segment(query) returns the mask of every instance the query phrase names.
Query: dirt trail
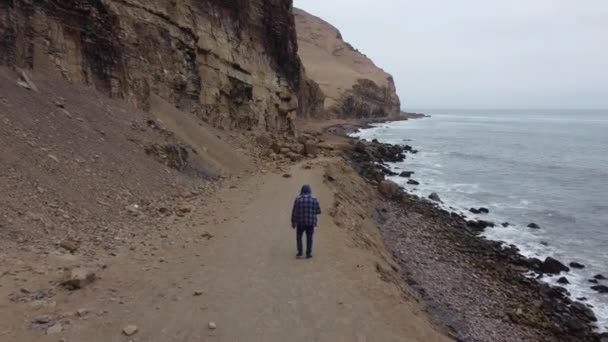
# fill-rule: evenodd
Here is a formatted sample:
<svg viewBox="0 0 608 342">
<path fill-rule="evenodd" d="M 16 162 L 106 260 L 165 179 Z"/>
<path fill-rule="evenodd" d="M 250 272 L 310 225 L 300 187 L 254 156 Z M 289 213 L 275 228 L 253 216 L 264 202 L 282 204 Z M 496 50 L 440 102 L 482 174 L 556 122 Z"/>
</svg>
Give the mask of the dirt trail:
<svg viewBox="0 0 608 342">
<path fill-rule="evenodd" d="M 278 174 L 267 174 L 240 181 L 238 185 L 221 191 L 212 198 L 204 198 L 201 205 L 188 220 L 166 230 L 166 236 L 151 237 L 145 244 L 112 259 L 94 286 L 69 294 L 57 295 L 57 312 L 66 315 L 84 308 L 91 312 L 81 318 L 72 317 L 62 333 L 45 336 L 22 327 L 0 337 L 1 341 L 59 341 L 61 337 L 69 341 L 382 341 L 448 341 L 437 332 L 414 304 L 406 301 L 400 289 L 393 283 L 382 281 L 375 268 L 376 258 L 370 251 L 353 247 L 347 231 L 336 226 L 328 213 L 333 204 L 334 196 L 331 189 L 323 183 L 323 168 L 317 165 L 308 171 L 300 166 L 293 166 L 290 179 Z M 310 183 L 324 210 L 316 236 L 313 260 L 299 260 L 295 258 L 295 235 L 289 224 L 289 214 L 294 197 L 303 183 Z M 128 324 L 137 325 L 140 331 L 128 338 L 120 332 Z M 14 311 L 12 316 L 23 321 L 32 319 L 23 312 Z M 209 330 L 208 322 L 216 322 L 217 329 Z"/>
</svg>

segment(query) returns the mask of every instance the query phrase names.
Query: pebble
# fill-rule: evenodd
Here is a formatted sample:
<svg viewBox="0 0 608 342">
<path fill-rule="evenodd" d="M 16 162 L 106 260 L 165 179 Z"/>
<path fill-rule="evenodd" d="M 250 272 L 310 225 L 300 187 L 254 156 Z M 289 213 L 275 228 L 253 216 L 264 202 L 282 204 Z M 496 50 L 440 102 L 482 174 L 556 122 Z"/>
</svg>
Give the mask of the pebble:
<svg viewBox="0 0 608 342">
<path fill-rule="evenodd" d="M 61 333 L 63 330 L 63 326 L 59 323 L 57 323 L 47 329 L 46 333 L 49 335 Z"/>
<path fill-rule="evenodd" d="M 127 336 L 131 336 L 137 333 L 138 331 L 138 327 L 135 325 L 128 325 L 123 328 L 123 334 Z"/>
<path fill-rule="evenodd" d="M 209 329 L 214 330 L 218 327 L 217 326 L 215 322 L 211 321 L 208 325 Z"/>
</svg>

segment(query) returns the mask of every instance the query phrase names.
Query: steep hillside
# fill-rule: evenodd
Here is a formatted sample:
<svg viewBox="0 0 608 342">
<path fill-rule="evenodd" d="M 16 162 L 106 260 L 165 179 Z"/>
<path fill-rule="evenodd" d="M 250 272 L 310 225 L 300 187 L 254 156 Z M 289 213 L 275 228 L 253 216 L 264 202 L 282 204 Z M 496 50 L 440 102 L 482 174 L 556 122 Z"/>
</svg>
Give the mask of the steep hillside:
<svg viewBox="0 0 608 342">
<path fill-rule="evenodd" d="M 297 29 L 299 54 L 306 69 L 307 75 L 318 84 L 326 97 L 324 107 L 330 116 L 347 117 L 386 117 L 395 116 L 400 113 L 400 101 L 397 95 L 392 76 L 378 67 L 367 57 L 342 40 L 340 32 L 330 24 L 300 9 L 294 9 L 295 20 Z"/>
<path fill-rule="evenodd" d="M 293 120 L 296 115 L 302 70 L 298 55 L 291 0 L 209 0 L 205 1 L 183 0 L 166 1 L 160 0 L 42 0 L 38 1 L 18 0 L 0 0 L 0 65 L 19 67 L 89 85 L 116 98 L 122 98 L 144 110 L 152 109 L 152 94 L 184 111 L 192 113 L 217 127 L 226 128 L 254 129 L 258 128 L 273 131 L 293 129 Z"/>
</svg>

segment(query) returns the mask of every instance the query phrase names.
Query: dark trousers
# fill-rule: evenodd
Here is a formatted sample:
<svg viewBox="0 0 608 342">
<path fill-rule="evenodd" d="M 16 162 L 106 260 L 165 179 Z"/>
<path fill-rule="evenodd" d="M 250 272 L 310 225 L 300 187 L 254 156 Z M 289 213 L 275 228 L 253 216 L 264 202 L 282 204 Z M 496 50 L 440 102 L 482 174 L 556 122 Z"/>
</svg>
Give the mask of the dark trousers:
<svg viewBox="0 0 608 342">
<path fill-rule="evenodd" d="M 314 228 L 313 226 L 298 226 L 297 229 L 297 251 L 299 255 L 302 255 L 303 251 L 302 238 L 304 233 L 306 233 L 307 244 L 306 255 L 308 256 L 312 255 L 313 240 Z"/>
</svg>

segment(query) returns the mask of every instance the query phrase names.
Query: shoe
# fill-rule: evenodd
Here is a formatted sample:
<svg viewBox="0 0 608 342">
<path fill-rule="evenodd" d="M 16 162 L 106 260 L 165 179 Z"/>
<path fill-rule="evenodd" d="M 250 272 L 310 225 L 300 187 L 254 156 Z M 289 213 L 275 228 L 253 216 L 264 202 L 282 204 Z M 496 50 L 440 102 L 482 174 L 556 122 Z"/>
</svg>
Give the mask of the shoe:
<svg viewBox="0 0 608 342">
<path fill-rule="evenodd" d="M 308 255 L 307 254 L 306 259 L 310 259 L 314 256 L 311 255 Z"/>
<path fill-rule="evenodd" d="M 296 258 L 300 258 L 304 255 L 302 253 L 298 253 L 296 256 Z"/>
</svg>

